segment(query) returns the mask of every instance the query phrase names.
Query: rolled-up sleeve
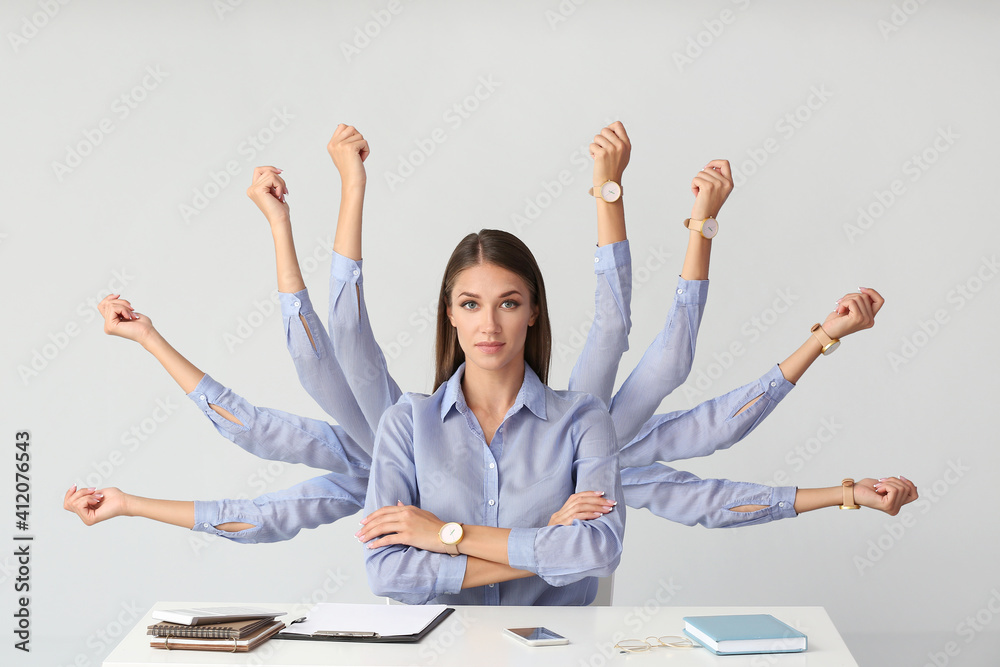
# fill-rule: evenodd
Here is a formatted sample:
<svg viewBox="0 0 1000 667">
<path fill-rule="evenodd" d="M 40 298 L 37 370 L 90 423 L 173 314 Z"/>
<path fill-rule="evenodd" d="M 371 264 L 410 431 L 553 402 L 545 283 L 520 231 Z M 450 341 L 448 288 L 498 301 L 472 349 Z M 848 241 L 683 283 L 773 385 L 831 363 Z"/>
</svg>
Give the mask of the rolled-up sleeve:
<svg viewBox="0 0 1000 667">
<path fill-rule="evenodd" d="M 266 494 L 254 499 L 230 499 L 211 501 L 195 501 L 195 520 L 192 530 L 220 536 L 235 542 L 248 544 L 274 542 L 292 539 L 301 529 L 311 529 L 337 520 L 355 513 L 363 506 L 367 480 L 332 473 L 328 475 L 311 479 L 284 490 Z M 239 531 L 220 530 L 217 526 L 233 522 L 252 524 L 251 528 Z"/>
<path fill-rule="evenodd" d="M 633 440 L 622 448 L 620 459 L 623 468 L 646 466 L 657 461 L 670 461 L 709 455 L 718 450 L 728 448 L 748 435 L 767 417 L 794 386 L 783 377 L 779 367 L 775 365 L 760 378 L 720 396 L 705 401 L 691 409 L 658 415 L 646 422 Z"/>
<path fill-rule="evenodd" d="M 371 455 L 339 426 L 277 410 L 257 407 L 206 374 L 188 396 L 213 424 L 218 432 L 245 450 L 264 459 L 303 464 L 316 468 L 367 478 Z M 213 405 L 224 409 L 241 423 L 236 423 L 219 414 L 213 409 Z"/>
<path fill-rule="evenodd" d="M 709 528 L 720 528 L 750 526 L 797 516 L 794 505 L 797 487 L 774 487 L 746 482 L 739 482 L 722 479 L 702 479 L 690 473 L 673 469 L 660 463 L 638 468 L 622 469 L 622 476 L 626 503 L 633 508 L 645 508 L 660 517 L 689 526 L 700 525 Z M 757 511 L 733 511 L 733 508 L 747 505 L 762 506 Z"/>
</svg>

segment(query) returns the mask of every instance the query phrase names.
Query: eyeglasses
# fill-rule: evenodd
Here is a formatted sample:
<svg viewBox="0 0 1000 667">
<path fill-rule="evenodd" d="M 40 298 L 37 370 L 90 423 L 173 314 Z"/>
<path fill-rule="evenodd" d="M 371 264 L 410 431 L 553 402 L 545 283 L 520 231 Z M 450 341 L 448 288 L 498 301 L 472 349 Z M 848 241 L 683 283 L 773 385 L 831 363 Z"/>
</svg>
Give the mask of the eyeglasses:
<svg viewBox="0 0 1000 667">
<path fill-rule="evenodd" d="M 666 636 L 654 637 L 646 637 L 646 640 L 630 639 L 622 640 L 615 644 L 615 648 L 619 649 L 623 653 L 631 653 L 647 651 L 653 648 L 660 647 L 678 649 L 686 649 L 695 648 L 698 646 L 688 638 L 679 636 Z"/>
</svg>

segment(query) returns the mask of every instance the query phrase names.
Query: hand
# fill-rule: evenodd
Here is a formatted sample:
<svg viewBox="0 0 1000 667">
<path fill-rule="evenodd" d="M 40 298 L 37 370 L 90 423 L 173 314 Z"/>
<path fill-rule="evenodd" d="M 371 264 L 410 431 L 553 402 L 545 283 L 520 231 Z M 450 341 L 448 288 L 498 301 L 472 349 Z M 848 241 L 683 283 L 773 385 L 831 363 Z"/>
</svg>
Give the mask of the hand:
<svg viewBox="0 0 1000 667">
<path fill-rule="evenodd" d="M 268 220 L 270 222 L 289 219 L 289 207 L 285 199 L 288 191 L 285 181 L 279 176 L 282 170 L 272 166 L 262 166 L 254 168 L 252 182 L 246 191 L 247 196 L 255 203 Z"/>
<path fill-rule="evenodd" d="M 826 319 L 822 325 L 823 329 L 831 338 L 838 339 L 860 330 L 871 328 L 874 324 L 874 319 L 884 303 L 884 299 L 876 290 L 869 288 L 861 288 L 861 293 L 849 293 L 837 301 L 837 307 Z"/>
<path fill-rule="evenodd" d="M 604 492 L 586 491 L 572 494 L 561 509 L 552 515 L 547 525 L 571 525 L 575 519 L 588 520 L 598 518 L 611 511 L 617 503 L 603 497 Z"/>
<path fill-rule="evenodd" d="M 614 181 L 620 185 L 623 173 L 629 161 L 631 148 L 630 141 L 621 121 L 617 121 L 602 129 L 600 134 L 596 135 L 593 142 L 589 147 L 591 156 L 594 160 L 593 185 L 598 186 L 609 180 Z"/>
<path fill-rule="evenodd" d="M 891 516 L 895 516 L 903 505 L 912 502 L 918 498 L 917 488 L 915 484 L 903 476 L 883 478 L 878 480 L 867 478 L 855 482 L 854 489 L 855 502 L 859 505 L 885 512 Z"/>
<path fill-rule="evenodd" d="M 691 184 L 691 190 L 695 197 L 695 202 L 690 216 L 692 220 L 703 220 L 710 217 L 717 217 L 734 186 L 729 162 L 725 160 L 712 160 L 699 172 L 694 177 Z"/>
<path fill-rule="evenodd" d="M 99 311 L 104 318 L 104 330 L 106 334 L 118 336 L 141 343 L 146 338 L 155 330 L 150 319 L 145 316 L 135 312 L 128 301 L 120 298 L 120 294 L 106 296 L 97 306 Z"/>
<path fill-rule="evenodd" d="M 103 489 L 87 488 L 78 489 L 75 484 L 66 493 L 64 499 L 64 509 L 76 513 L 85 524 L 89 526 L 117 516 L 126 515 L 126 505 L 127 495 L 113 487 Z"/>
<path fill-rule="evenodd" d="M 364 184 L 366 180 L 366 173 L 363 163 L 370 153 L 368 142 L 364 138 L 354 127 L 343 124 L 339 124 L 328 144 L 327 150 L 340 174 L 343 184 Z"/>
<path fill-rule="evenodd" d="M 394 544 L 401 544 L 415 547 L 427 551 L 446 553 L 445 545 L 440 540 L 439 531 L 445 523 L 429 512 L 416 507 L 398 502 L 397 506 L 386 506 L 365 517 L 361 522 L 363 526 L 355 535 L 362 543 L 366 543 L 369 550 Z"/>
</svg>

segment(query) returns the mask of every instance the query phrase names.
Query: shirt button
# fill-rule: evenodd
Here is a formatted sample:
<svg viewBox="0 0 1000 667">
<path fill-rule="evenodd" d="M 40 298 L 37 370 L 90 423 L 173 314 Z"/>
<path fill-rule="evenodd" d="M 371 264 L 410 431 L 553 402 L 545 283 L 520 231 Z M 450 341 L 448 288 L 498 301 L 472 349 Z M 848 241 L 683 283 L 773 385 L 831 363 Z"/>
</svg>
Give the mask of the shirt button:
<svg viewBox="0 0 1000 667">
<path fill-rule="evenodd" d="M 594 260 L 595 263 L 599 263 L 600 261 L 601 260 L 597 257 L 595 257 Z"/>
<path fill-rule="evenodd" d="M 775 387 L 776 386 L 776 382 L 774 381 L 773 380 L 770 384 L 771 387 Z"/>
<path fill-rule="evenodd" d="M 489 469 L 494 469 L 496 464 L 491 462 L 489 465 Z"/>
<path fill-rule="evenodd" d="M 206 400 L 206 396 L 203 394 L 199 397 L 202 401 Z"/>
<path fill-rule="evenodd" d="M 295 301 L 293 304 L 294 307 L 298 307 L 300 306 L 300 302 L 299 301 Z"/>
<path fill-rule="evenodd" d="M 491 588 L 492 588 L 496 585 L 494 583 L 490 583 L 489 586 Z"/>
<path fill-rule="evenodd" d="M 360 273 L 360 271 L 356 269 L 353 271 L 353 275 L 356 276 L 358 276 Z"/>
<path fill-rule="evenodd" d="M 683 289 L 677 289 L 677 294 L 683 294 Z"/>
<path fill-rule="evenodd" d="M 784 501 L 780 501 L 782 502 L 779 502 L 779 507 L 783 508 L 786 507 L 786 503 Z"/>
<path fill-rule="evenodd" d="M 210 526 L 210 524 L 208 523 L 203 523 L 203 527 L 205 528 L 209 528 Z"/>
<path fill-rule="evenodd" d="M 495 501 L 494 499 L 490 499 L 488 502 L 488 503 L 490 506 L 494 506 L 495 505 Z"/>
</svg>

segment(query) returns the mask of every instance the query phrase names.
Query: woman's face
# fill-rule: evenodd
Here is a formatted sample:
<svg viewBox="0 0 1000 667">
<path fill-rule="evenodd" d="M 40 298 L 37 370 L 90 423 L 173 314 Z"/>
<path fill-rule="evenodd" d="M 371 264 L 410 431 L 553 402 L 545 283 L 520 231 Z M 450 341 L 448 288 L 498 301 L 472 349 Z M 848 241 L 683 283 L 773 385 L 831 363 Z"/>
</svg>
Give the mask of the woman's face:
<svg viewBox="0 0 1000 667">
<path fill-rule="evenodd" d="M 525 281 L 513 272 L 493 264 L 480 264 L 463 270 L 456 279 L 447 311 L 451 324 L 455 327 L 459 343 L 465 355 L 467 364 L 473 364 L 485 370 L 499 371 L 513 368 L 510 364 L 515 361 L 519 370 L 523 364 L 527 328 L 535 323 L 538 309 L 531 301 L 530 292 Z"/>
</svg>

